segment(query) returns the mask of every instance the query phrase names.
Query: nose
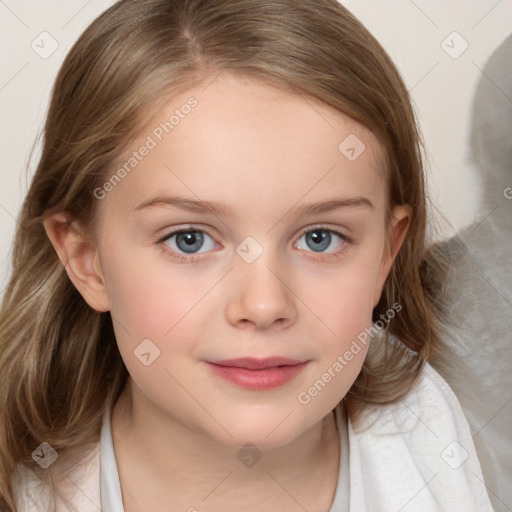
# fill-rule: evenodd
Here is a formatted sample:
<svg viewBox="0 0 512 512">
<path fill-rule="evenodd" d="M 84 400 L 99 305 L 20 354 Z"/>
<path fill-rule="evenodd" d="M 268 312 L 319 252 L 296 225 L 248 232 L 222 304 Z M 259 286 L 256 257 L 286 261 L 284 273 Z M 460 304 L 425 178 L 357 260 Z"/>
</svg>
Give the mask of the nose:
<svg viewBox="0 0 512 512">
<path fill-rule="evenodd" d="M 248 263 L 240 258 L 236 263 L 229 282 L 227 294 L 226 314 L 227 320 L 231 325 L 241 328 L 264 330 L 271 328 L 277 328 L 284 329 L 295 322 L 297 313 L 295 298 L 292 285 L 287 278 L 289 273 L 281 271 L 276 259 L 268 257 L 268 252 L 264 251 L 254 262 Z"/>
</svg>

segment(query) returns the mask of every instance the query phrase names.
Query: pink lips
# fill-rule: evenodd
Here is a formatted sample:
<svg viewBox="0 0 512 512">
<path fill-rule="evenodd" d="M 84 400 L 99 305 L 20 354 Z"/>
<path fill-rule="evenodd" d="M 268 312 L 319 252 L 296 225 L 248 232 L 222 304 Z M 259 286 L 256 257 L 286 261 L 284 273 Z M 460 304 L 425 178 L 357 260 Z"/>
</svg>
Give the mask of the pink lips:
<svg viewBox="0 0 512 512">
<path fill-rule="evenodd" d="M 281 386 L 299 374 L 309 362 L 280 357 L 265 358 L 267 359 L 245 358 L 217 361 L 206 361 L 206 363 L 216 375 L 243 388 L 257 390 L 269 389 Z"/>
</svg>

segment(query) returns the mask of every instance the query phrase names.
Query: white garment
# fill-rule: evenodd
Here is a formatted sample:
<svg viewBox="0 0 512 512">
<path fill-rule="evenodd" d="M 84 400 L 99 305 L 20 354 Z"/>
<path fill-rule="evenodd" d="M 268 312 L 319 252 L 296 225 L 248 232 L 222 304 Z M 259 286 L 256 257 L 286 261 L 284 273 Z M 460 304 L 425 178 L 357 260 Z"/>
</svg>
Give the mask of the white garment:
<svg viewBox="0 0 512 512">
<path fill-rule="evenodd" d="M 340 468 L 335 498 L 329 512 L 344 512 L 343 499 L 348 496 L 342 486 L 349 484 L 350 512 L 493 512 L 486 490 L 468 425 L 455 395 L 435 370 L 427 364 L 417 384 L 406 397 L 397 403 L 383 406 L 368 406 L 355 423 L 348 419 L 347 428 L 343 428 L 342 416 L 336 407 L 336 417 L 340 439 Z M 88 465 L 75 467 L 70 477 L 77 488 L 71 500 L 79 512 L 123 512 L 121 492 L 113 447 L 109 418 L 105 416 L 100 441 L 93 451 Z M 20 465 L 16 487 L 18 499 L 19 512 L 46 512 L 49 497 L 30 477 L 30 471 Z M 349 466 L 349 481 L 345 478 Z"/>
</svg>

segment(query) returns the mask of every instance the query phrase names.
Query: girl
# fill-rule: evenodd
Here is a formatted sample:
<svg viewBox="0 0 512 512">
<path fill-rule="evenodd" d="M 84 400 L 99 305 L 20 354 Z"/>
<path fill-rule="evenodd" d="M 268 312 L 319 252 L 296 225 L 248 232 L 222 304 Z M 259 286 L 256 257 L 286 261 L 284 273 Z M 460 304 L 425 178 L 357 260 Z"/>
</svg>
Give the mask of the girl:
<svg viewBox="0 0 512 512">
<path fill-rule="evenodd" d="M 21 213 L 13 254 L 13 271 L 1 312 L 0 502 L 7 510 L 202 511 L 452 511 L 491 510 L 469 429 L 452 391 L 426 361 L 437 346 L 438 323 L 418 273 L 425 239 L 426 210 L 420 139 L 407 89 L 385 51 L 360 23 L 336 1 L 246 0 L 121 0 L 92 23 L 71 50 L 57 76 L 45 127 L 43 153 Z"/>
</svg>

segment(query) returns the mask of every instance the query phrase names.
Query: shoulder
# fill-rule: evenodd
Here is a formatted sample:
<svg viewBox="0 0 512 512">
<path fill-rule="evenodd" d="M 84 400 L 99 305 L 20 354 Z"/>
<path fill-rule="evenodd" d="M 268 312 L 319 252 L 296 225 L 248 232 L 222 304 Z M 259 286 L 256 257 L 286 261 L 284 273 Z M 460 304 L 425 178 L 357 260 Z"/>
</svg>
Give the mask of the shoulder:
<svg viewBox="0 0 512 512">
<path fill-rule="evenodd" d="M 381 510 L 426 511 L 492 511 L 468 424 L 455 395 L 446 382 L 428 363 L 424 368 L 416 384 L 405 397 L 393 404 L 368 406 L 356 421 L 349 421 L 350 463 L 355 496 L 364 496 L 367 508 L 361 504 L 354 505 L 354 510 L 372 510 L 375 506 Z"/>
<path fill-rule="evenodd" d="M 80 455 L 77 459 L 75 454 L 68 454 L 65 460 L 61 461 L 60 469 L 53 472 L 46 480 L 63 483 L 59 490 L 64 492 L 65 502 L 59 496 L 57 500 L 52 487 L 35 472 L 24 464 L 18 464 L 12 480 L 16 503 L 18 512 L 47 512 L 53 510 L 53 504 L 56 500 L 55 512 L 59 512 L 75 510 L 81 512 L 96 512 L 101 509 L 100 486 L 99 442 L 79 450 Z"/>
</svg>

